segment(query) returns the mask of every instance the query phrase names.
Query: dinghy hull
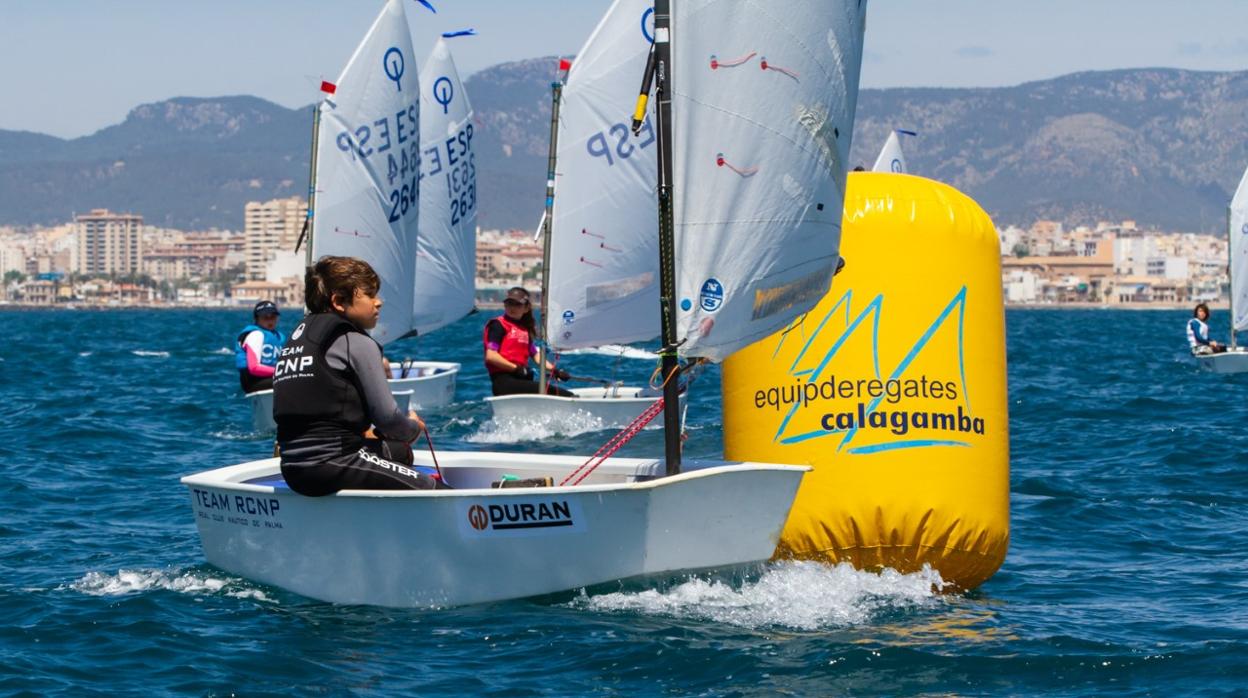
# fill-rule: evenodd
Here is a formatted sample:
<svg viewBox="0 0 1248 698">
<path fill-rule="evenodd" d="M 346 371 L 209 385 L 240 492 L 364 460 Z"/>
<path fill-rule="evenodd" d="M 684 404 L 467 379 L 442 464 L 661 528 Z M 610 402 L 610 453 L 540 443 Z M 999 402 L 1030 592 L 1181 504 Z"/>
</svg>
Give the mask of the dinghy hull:
<svg viewBox="0 0 1248 698">
<path fill-rule="evenodd" d="M 278 459 L 256 461 L 184 477 L 208 562 L 231 573 L 326 602 L 401 607 L 444 607 L 542 595 L 618 580 L 754 563 L 771 557 L 806 467 L 802 466 L 719 462 L 689 465 L 698 468 L 673 477 L 656 478 L 663 465 L 656 460 L 610 459 L 578 487 L 488 489 L 503 472 L 523 477 L 550 476 L 557 482 L 583 462 L 578 456 L 446 452 L 438 457 L 448 481 L 460 489 L 429 491 L 348 491 L 317 499 L 294 494 L 280 482 Z"/>
<path fill-rule="evenodd" d="M 1239 350 L 1216 354 L 1193 355 L 1198 365 L 1205 371 L 1226 374 L 1248 372 L 1248 351 Z"/>
<path fill-rule="evenodd" d="M 393 393 L 410 390 L 412 394 L 409 404 L 410 408 L 418 411 L 440 408 L 450 404 L 454 399 L 457 376 L 462 364 L 451 362 L 417 361 L 407 363 L 408 377 L 402 377 L 402 367 L 396 362 L 391 364 L 394 377 L 388 383 Z"/>
</svg>

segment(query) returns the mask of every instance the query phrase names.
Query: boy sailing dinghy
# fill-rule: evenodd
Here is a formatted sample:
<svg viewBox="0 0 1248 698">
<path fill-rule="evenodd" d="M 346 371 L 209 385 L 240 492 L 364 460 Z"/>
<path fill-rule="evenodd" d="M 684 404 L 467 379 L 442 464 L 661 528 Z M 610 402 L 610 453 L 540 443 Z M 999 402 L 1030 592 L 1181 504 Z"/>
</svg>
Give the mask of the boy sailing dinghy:
<svg viewBox="0 0 1248 698">
<path fill-rule="evenodd" d="M 544 394 L 548 377 L 545 350 L 559 352 L 650 340 L 658 336 L 658 241 L 655 190 L 657 148 L 650 118 L 638 135 L 630 134 L 627 120 L 634 103 L 638 77 L 643 72 L 652 41 L 653 9 L 652 0 L 620 0 L 611 6 L 574 60 L 564 84 L 553 82 L 551 148 L 546 209 L 540 228 L 543 238 L 543 289 L 540 313 L 543 346 L 538 358 L 540 394 L 487 397 L 496 421 L 524 421 L 539 416 L 556 424 L 578 423 L 577 417 L 587 417 L 597 428 L 624 428 L 659 398 L 657 389 L 617 384 L 571 389 L 576 398 Z"/>
<path fill-rule="evenodd" d="M 668 0 L 655 5 L 655 51 L 646 71 L 657 81 L 656 145 L 662 147 L 659 174 L 660 230 L 665 236 L 660 274 L 664 340 L 666 457 L 663 461 L 609 457 L 631 433 L 626 430 L 587 462 L 576 456 L 467 452 L 440 455 L 442 478 L 456 490 L 346 491 L 316 499 L 293 494 L 281 480 L 278 458 L 241 464 L 185 477 L 206 557 L 227 571 L 325 601 L 400 606 L 456 605 L 548 594 L 622 579 L 737 566 L 770 558 L 806 467 L 744 462 L 682 462 L 676 393 L 677 346 L 688 356 L 716 359 L 779 328 L 814 305 L 828 286 L 837 257 L 841 205 L 861 54 L 865 3 L 858 0 L 773 0 L 765 4 L 752 1 L 682 2 L 670 13 Z M 741 55 L 765 48 L 785 73 L 707 75 L 707 55 Z M 556 478 L 555 488 L 489 489 L 503 475 Z M 393 14 L 402 19 L 400 0 L 389 0 Z M 718 275 L 715 287 L 704 282 L 708 268 Z M 727 157 L 747 158 L 725 172 Z M 746 235 L 760 225 L 768 235 Z M 678 295 L 700 302 L 675 304 Z M 432 454 L 416 464 L 433 465 Z"/>
<path fill-rule="evenodd" d="M 1248 329 L 1248 169 L 1246 169 L 1228 208 L 1228 273 L 1230 280 L 1230 342 L 1226 352 L 1213 354 L 1194 354 L 1197 363 L 1202 369 L 1218 373 L 1239 373 L 1248 372 L 1248 352 L 1244 347 L 1237 345 L 1236 332 Z"/>
<path fill-rule="evenodd" d="M 405 63 L 384 47 L 378 57 L 363 55 L 367 37 L 327 96 L 316 106 L 308 218 L 307 266 L 326 254 L 365 259 L 381 277 L 382 319 L 370 335 L 384 346 L 405 336 L 428 334 L 471 312 L 474 300 L 476 196 L 475 161 L 472 151 L 472 111 L 445 39 L 438 39 L 417 81 L 416 66 L 409 51 Z M 390 388 L 401 408 L 424 410 L 446 406 L 453 400 L 460 363 L 404 360 L 392 362 Z M 254 428 L 259 432 L 273 432 L 272 390 L 251 394 Z M 378 79 L 373 68 L 385 60 L 386 73 Z M 365 123 L 363 114 L 389 116 Z M 381 17 L 370 32 L 383 27 Z"/>
</svg>

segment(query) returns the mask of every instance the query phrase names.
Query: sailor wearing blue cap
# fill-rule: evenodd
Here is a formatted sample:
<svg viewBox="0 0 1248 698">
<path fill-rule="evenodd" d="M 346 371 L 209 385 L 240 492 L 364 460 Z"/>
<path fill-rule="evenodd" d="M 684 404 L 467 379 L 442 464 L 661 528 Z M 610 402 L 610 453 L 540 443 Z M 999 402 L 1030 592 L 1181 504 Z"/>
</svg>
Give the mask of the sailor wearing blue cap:
<svg viewBox="0 0 1248 698">
<path fill-rule="evenodd" d="M 268 300 L 263 300 L 255 304 L 253 311 L 253 323 L 244 328 L 237 336 L 235 350 L 235 365 L 239 372 L 240 384 L 244 392 L 249 393 L 272 388 L 274 372 L 280 350 L 286 340 L 285 335 L 275 329 L 280 313 L 276 304 Z"/>
</svg>

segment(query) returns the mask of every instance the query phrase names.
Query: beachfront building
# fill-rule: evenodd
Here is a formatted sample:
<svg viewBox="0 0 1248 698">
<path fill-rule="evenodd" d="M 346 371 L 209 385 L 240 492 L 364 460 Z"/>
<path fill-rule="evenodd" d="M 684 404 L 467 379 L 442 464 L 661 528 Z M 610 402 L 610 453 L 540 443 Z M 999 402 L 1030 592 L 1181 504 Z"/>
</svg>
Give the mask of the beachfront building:
<svg viewBox="0 0 1248 698">
<path fill-rule="evenodd" d="M 251 281 L 265 280 L 268 265 L 273 259 L 277 250 L 293 250 L 307 216 L 307 204 L 303 198 L 299 196 L 262 202 L 248 202 L 245 207 L 244 234 L 245 277 Z"/>
<path fill-rule="evenodd" d="M 21 300 L 26 304 L 32 305 L 47 306 L 53 305 L 57 300 L 60 283 L 55 280 L 30 280 L 21 285 Z"/>
<path fill-rule="evenodd" d="M 141 215 L 126 213 L 112 213 L 105 209 L 95 209 L 89 213 L 74 216 L 73 233 L 76 237 L 76 256 L 72 261 L 73 271 L 86 275 L 118 275 L 142 273 L 143 249 L 142 239 L 143 219 Z"/>
<path fill-rule="evenodd" d="M 302 289 L 288 283 L 259 280 L 250 280 L 231 286 L 231 295 L 236 305 L 249 306 L 261 300 L 268 300 L 276 303 L 281 307 L 293 307 L 298 308 L 302 306 Z"/>
</svg>

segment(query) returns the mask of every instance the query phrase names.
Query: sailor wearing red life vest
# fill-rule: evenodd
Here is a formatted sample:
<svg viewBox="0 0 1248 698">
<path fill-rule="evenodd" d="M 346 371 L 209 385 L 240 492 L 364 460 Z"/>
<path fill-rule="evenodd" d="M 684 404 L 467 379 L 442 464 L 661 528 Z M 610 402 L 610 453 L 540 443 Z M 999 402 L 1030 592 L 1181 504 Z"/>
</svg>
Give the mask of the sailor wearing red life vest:
<svg viewBox="0 0 1248 698">
<path fill-rule="evenodd" d="M 504 303 L 504 314 L 487 322 L 484 331 L 484 360 L 491 379 L 494 396 L 518 394 L 538 394 L 539 384 L 529 366 L 530 360 L 536 360 L 535 324 L 528 292 L 521 287 L 512 287 L 507 293 Z M 570 374 L 547 361 L 547 367 L 553 377 L 562 380 L 568 380 Z M 567 397 L 576 397 L 572 392 L 548 382 L 547 393 Z"/>
</svg>

